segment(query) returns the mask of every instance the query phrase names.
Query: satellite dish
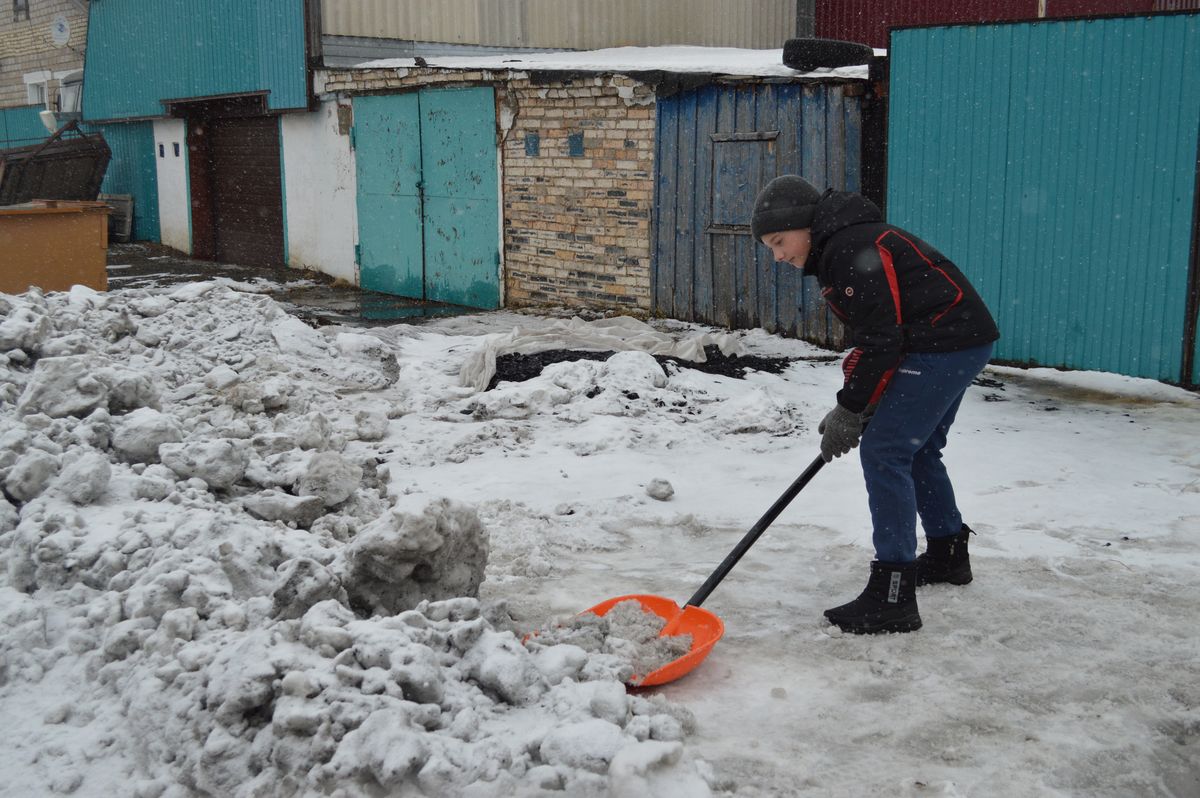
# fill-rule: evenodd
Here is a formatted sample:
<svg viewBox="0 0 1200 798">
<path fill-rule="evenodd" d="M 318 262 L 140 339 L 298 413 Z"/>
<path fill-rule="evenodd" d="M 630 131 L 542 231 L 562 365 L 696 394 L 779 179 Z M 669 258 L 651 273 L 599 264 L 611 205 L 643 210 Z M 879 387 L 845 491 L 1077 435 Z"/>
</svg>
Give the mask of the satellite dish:
<svg viewBox="0 0 1200 798">
<path fill-rule="evenodd" d="M 65 46 L 69 41 L 71 33 L 70 23 L 64 15 L 60 14 L 55 16 L 50 25 L 50 32 L 51 38 L 55 46 L 60 47 Z"/>
</svg>

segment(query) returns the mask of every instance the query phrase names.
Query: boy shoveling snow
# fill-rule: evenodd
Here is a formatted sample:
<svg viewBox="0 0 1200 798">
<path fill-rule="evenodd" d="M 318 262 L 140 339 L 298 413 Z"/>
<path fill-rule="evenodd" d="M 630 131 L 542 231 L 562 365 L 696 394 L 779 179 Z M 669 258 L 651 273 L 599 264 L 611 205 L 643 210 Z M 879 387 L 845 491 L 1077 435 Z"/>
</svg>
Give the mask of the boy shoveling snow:
<svg viewBox="0 0 1200 798">
<path fill-rule="evenodd" d="M 943 582 L 962 585 L 972 580 L 966 543 L 971 530 L 963 523 L 941 455 L 966 388 L 987 363 L 1000 332 L 985 304 L 957 266 L 926 242 L 884 220 L 881 211 L 862 195 L 830 189 L 822 192 L 801 177 L 789 175 L 773 179 L 757 196 L 751 224 L 753 237 L 769 247 L 776 261 L 787 263 L 817 279 L 830 310 L 844 323 L 854 346 L 843 365 L 845 380 L 835 406 L 819 424 L 822 457 L 828 462 L 859 446 L 872 520 L 875 557 L 867 586 L 857 599 L 824 612 L 830 622 L 851 633 L 908 632 L 922 627 L 915 594 L 916 585 Z M 915 525 L 919 514 L 929 545 L 918 559 Z"/>
</svg>

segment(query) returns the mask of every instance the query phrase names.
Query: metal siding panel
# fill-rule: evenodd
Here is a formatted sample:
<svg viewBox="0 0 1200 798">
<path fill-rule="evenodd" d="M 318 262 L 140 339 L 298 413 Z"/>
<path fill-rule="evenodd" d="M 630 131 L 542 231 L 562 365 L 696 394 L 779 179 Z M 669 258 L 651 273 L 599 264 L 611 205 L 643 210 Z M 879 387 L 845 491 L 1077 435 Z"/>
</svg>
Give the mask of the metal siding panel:
<svg viewBox="0 0 1200 798">
<path fill-rule="evenodd" d="M 913 0 L 909 2 L 898 2 L 894 0 L 816 0 L 814 28 L 816 36 L 862 42 L 881 48 L 888 48 L 888 28 L 896 26 L 939 24 L 974 23 L 1003 20 L 1037 18 L 1037 0 L 1005 0 L 1001 2 L 990 2 L 986 0 Z"/>
<path fill-rule="evenodd" d="M 1074 17 L 1095 15 L 1140 13 L 1154 11 L 1154 0 L 1046 0 L 1046 18 Z"/>
<path fill-rule="evenodd" d="M 133 218 L 132 239 L 158 242 L 161 237 L 159 217 L 156 157 L 153 124 L 149 122 L 136 122 L 98 127 L 113 153 L 101 189 L 104 194 L 127 194 L 133 197 Z"/>
<path fill-rule="evenodd" d="M 28 146 L 42 142 L 49 134 L 39 116 L 42 106 L 23 106 L 0 109 L 0 148 Z"/>
<path fill-rule="evenodd" d="M 324 33 L 331 35 L 376 37 L 415 41 L 477 44 L 494 46 L 581 49 L 637 45 L 677 44 L 777 48 L 796 27 L 796 3 L 792 0 L 759 0 L 753 3 L 729 3 L 722 0 L 664 0 L 650 4 L 639 0 L 613 0 L 599 5 L 589 0 L 442 0 L 436 4 L 424 0 L 322 0 Z"/>
<path fill-rule="evenodd" d="M 249 3 L 232 0 L 209 0 L 201 5 L 187 0 L 107 0 L 91 7 L 82 105 L 86 119 L 97 120 L 164 116 L 161 100 L 268 91 L 268 108 L 275 110 L 307 107 L 308 94 L 303 0 L 259 0 Z"/>
<path fill-rule="evenodd" d="M 1168 16 L 899 32 L 894 40 L 889 200 L 892 221 L 909 227 L 959 262 L 996 313 L 1003 334 L 996 357 L 1046 365 L 1105 370 L 1167 380 L 1179 379 L 1200 109 L 1200 83 L 1180 79 L 1200 69 L 1200 16 Z M 917 70 L 943 90 L 944 110 L 908 87 Z M 973 59 L 992 68 L 973 68 L 970 83 L 954 80 L 954 70 Z M 914 166 L 939 160 L 939 167 L 918 172 Z M 995 131 L 1006 132 L 1003 158 Z M 968 188 L 965 195 L 951 190 L 954 185 Z M 1008 73 L 1012 85 L 995 81 Z M 993 238 L 1000 224 L 999 247 Z"/>
<path fill-rule="evenodd" d="M 938 47 L 926 47 L 926 31 L 905 31 L 897 33 L 892 61 L 892 91 L 889 141 L 888 220 L 909 229 L 942 251 L 963 269 L 992 308 L 997 311 L 1004 302 L 1002 287 L 1005 260 L 1003 251 L 1005 168 L 1007 147 L 1010 46 L 1010 28 L 962 28 L 941 30 Z M 997 312 L 998 319 L 1003 326 L 1008 314 Z"/>
</svg>

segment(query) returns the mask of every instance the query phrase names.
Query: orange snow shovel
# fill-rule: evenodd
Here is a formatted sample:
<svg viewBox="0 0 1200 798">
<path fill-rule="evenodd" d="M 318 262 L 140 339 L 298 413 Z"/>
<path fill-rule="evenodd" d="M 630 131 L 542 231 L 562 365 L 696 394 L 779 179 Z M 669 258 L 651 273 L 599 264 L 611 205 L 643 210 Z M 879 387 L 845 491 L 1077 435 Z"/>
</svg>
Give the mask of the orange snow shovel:
<svg viewBox="0 0 1200 798">
<path fill-rule="evenodd" d="M 730 553 L 682 608 L 671 599 L 657 595 L 635 594 L 611 598 L 583 612 L 603 616 L 618 603 L 630 600 L 637 600 L 644 610 L 655 614 L 667 621 L 659 637 L 692 634 L 692 644 L 689 652 L 644 675 L 631 677 L 629 684 L 638 687 L 647 687 L 671 682 L 690 672 L 704 660 L 724 632 L 724 625 L 720 618 L 710 611 L 700 608 L 703 602 L 765 531 L 826 463 L 819 455 L 744 536 Z"/>
</svg>

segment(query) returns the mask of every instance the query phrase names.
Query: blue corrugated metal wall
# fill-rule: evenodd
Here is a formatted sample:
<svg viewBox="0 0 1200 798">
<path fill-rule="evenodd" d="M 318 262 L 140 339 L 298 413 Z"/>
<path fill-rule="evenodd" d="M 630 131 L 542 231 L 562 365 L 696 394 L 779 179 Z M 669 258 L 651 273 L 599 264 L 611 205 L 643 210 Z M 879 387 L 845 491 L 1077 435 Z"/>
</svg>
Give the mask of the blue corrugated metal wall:
<svg viewBox="0 0 1200 798">
<path fill-rule="evenodd" d="M 269 91 L 267 102 L 270 110 L 305 108 L 308 100 L 304 0 L 105 0 L 90 5 L 83 102 L 84 118 L 99 121 L 163 116 L 162 100 Z"/>
<path fill-rule="evenodd" d="M 0 148 L 21 147 L 41 143 L 49 134 L 39 117 L 42 106 L 22 106 L 0 109 Z"/>
<path fill-rule="evenodd" d="M 847 95 L 845 83 L 763 84 L 744 86 L 711 85 L 659 99 L 657 110 L 655 218 L 652 265 L 653 306 L 656 313 L 675 318 L 741 328 L 760 326 L 832 346 L 840 346 L 841 328 L 827 312 L 814 279 L 804 279 L 794 267 L 774 264 L 768 249 L 752 239 L 748 228 L 754 198 L 764 183 L 781 174 L 801 174 L 816 185 L 858 190 L 860 185 L 861 98 Z"/>
<path fill-rule="evenodd" d="M 103 193 L 132 195 L 134 199 L 134 216 L 132 234 L 133 240 L 158 242 L 161 238 L 158 203 L 158 195 L 153 122 L 136 122 L 97 126 L 113 153 L 101 189 Z"/>
<path fill-rule="evenodd" d="M 1200 120 L 1200 15 L 1188 14 L 998 25 L 897 30 L 892 33 L 888 181 L 888 220 L 909 228 L 949 255 L 971 277 L 996 314 L 1002 333 L 995 357 L 1023 363 L 1105 371 L 1180 382 L 1184 349 L 1197 344 L 1184 340 Z"/>
</svg>

